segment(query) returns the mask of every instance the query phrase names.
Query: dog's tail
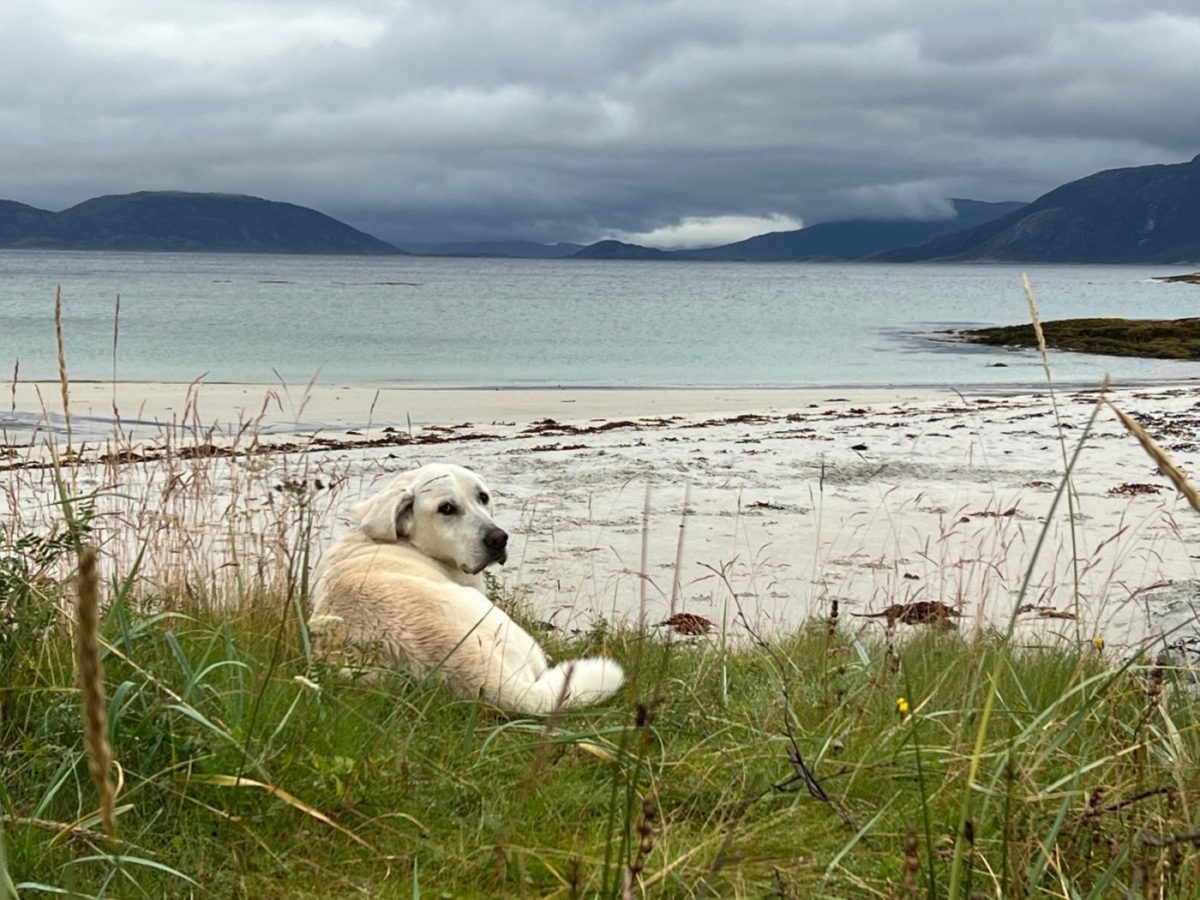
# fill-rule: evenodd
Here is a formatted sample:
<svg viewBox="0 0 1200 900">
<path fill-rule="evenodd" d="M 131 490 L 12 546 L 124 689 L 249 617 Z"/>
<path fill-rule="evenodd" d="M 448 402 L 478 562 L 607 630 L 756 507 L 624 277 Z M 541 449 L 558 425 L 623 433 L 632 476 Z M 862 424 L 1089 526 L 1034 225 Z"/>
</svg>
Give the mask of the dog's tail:
<svg viewBox="0 0 1200 900">
<path fill-rule="evenodd" d="M 560 709 L 581 707 L 601 702 L 614 694 L 624 683 L 624 672 L 617 663 L 607 658 L 597 657 L 567 661 L 547 669 L 535 680 L 515 681 L 506 684 L 503 693 L 509 695 L 498 699 L 501 706 L 523 714 L 536 715 L 547 715 Z"/>
</svg>

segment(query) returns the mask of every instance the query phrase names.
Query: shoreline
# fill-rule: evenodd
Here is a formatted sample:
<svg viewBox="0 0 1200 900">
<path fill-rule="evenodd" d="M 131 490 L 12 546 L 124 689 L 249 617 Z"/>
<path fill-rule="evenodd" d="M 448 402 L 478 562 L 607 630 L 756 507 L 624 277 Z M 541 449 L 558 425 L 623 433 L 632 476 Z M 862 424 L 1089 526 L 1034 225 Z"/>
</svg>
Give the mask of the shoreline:
<svg viewBox="0 0 1200 900">
<path fill-rule="evenodd" d="M 216 438 L 252 422 L 274 437 L 366 431 L 383 427 L 447 426 L 474 423 L 482 427 L 548 418 L 571 421 L 666 416 L 717 416 L 750 412 L 765 413 L 838 403 L 926 402 L 954 395 L 950 391 L 932 389 L 807 387 L 799 388 L 465 388 L 435 385 L 394 387 L 370 384 L 275 385 L 247 383 L 211 383 L 71 381 L 70 410 L 76 433 L 90 441 L 110 439 L 119 416 L 123 436 L 138 441 L 153 440 L 162 428 L 216 427 Z M 62 435 L 62 398 L 58 381 L 20 382 L 10 388 L 9 411 L 0 411 L 0 420 L 11 436 L 49 428 Z"/>
<path fill-rule="evenodd" d="M 307 387 L 344 390 L 438 392 L 456 391 L 469 392 L 623 392 L 636 393 L 656 391 L 670 392 L 761 391 L 784 392 L 806 392 L 827 390 L 960 392 L 971 393 L 996 390 L 1019 393 L 1035 392 L 1047 387 L 1043 375 L 1018 382 L 981 382 L 959 381 L 952 383 L 917 382 L 910 383 L 892 382 L 753 383 L 741 384 L 679 383 L 617 384 L 591 383 L 470 383 L 414 381 L 273 381 L 218 380 L 201 377 L 189 380 L 149 379 L 69 378 L 69 385 L 115 387 L 205 387 L 303 390 Z M 1177 384 L 1200 384 L 1200 370 L 1194 377 L 1149 377 L 1110 382 L 1114 388 L 1165 386 Z M 18 391 L 23 385 L 57 389 L 61 383 L 57 377 L 22 378 L 15 382 Z M 1055 380 L 1055 388 L 1078 389 L 1098 386 L 1094 379 Z M 935 345 L 959 343 L 955 339 L 934 335 L 927 338 Z M 1037 349 L 1004 344 L 997 349 L 1017 352 Z M 15 383 L 10 376 L 7 382 L 10 393 Z"/>
<path fill-rule="evenodd" d="M 292 384 L 253 382 L 71 380 L 69 384 L 70 415 L 90 441 L 112 437 L 112 427 L 120 423 L 125 439 L 148 440 L 158 429 L 184 426 L 236 430 L 251 422 L 268 434 L 296 436 L 373 428 L 380 425 L 443 426 L 465 422 L 494 423 L 500 420 L 550 418 L 580 419 L 655 416 L 699 416 L 821 408 L 833 404 L 928 403 L 955 397 L 1013 398 L 1044 395 L 1048 389 L 1045 383 L 994 385 L 810 385 L 790 387 L 716 386 L 465 386 L 430 383 L 394 385 L 370 383 Z M 62 431 L 63 400 L 58 380 L 10 382 L 7 410 L 0 409 L 0 443 L 24 432 Z M 1109 385 L 1110 392 L 1200 389 L 1197 379 L 1151 379 Z M 1100 384 L 1056 382 L 1053 390 L 1063 393 L 1095 393 Z"/>
</svg>

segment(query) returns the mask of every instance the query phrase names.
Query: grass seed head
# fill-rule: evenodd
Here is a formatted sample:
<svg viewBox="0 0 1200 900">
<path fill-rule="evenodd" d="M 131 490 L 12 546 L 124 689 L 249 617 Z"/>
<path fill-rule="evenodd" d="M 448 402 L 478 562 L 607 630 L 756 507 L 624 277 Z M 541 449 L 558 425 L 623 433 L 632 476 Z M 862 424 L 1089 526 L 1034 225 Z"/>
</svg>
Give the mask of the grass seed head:
<svg viewBox="0 0 1200 900">
<path fill-rule="evenodd" d="M 99 580 L 96 548 L 87 545 L 80 554 L 78 584 L 76 659 L 84 728 L 84 741 L 88 756 L 90 773 L 99 795 L 101 823 L 110 839 L 116 840 L 115 793 L 109 778 L 112 761 L 112 750 L 107 738 L 103 668 L 99 651 Z"/>
</svg>

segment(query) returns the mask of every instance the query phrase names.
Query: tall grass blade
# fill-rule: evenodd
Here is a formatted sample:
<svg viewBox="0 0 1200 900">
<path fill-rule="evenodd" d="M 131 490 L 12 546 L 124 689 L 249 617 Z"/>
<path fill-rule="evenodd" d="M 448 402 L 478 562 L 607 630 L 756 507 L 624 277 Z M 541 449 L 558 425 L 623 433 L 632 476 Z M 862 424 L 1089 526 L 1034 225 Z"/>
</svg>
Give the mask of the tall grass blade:
<svg viewBox="0 0 1200 900">
<path fill-rule="evenodd" d="M 54 317 L 58 370 L 68 453 L 72 451 L 72 425 L 70 412 L 69 389 L 64 337 L 62 323 L 62 305 L 61 286 L 57 286 L 56 290 L 54 310 Z"/>
<path fill-rule="evenodd" d="M 1039 308 L 1027 275 L 1022 273 L 1022 284 L 1038 346 L 1056 425 L 1058 440 L 1065 470 L 1068 464 L 1067 442 L 1049 362 L 1047 346 L 1041 324 Z M 1080 586 L 1079 555 L 1076 527 L 1077 515 L 1075 506 L 1076 496 L 1069 476 L 1067 482 L 1068 515 L 1070 524 L 1069 534 L 1071 542 L 1071 559 L 1073 582 L 1074 613 L 1078 640 L 1080 624 L 1082 620 L 1082 598 Z M 1101 390 L 1102 395 L 1106 385 Z"/>
<path fill-rule="evenodd" d="M 838 851 L 828 865 L 818 888 L 819 892 L 824 891 L 831 877 L 842 861 L 867 835 L 876 823 L 880 821 L 891 806 L 893 800 L 889 799 L 876 813 L 873 817 L 857 830 L 853 836 Z"/>
<path fill-rule="evenodd" d="M 115 866 L 133 865 L 152 869 L 172 876 L 199 888 L 203 886 L 193 878 L 178 870 L 162 863 L 152 860 L 134 856 L 120 855 L 97 854 L 75 858 L 67 863 L 68 867 L 89 862 L 107 862 Z"/>
<path fill-rule="evenodd" d="M 191 783 L 204 784 L 222 787 L 239 788 L 253 788 L 262 790 L 285 803 L 345 835 L 358 844 L 374 852 L 375 848 L 364 839 L 349 829 L 341 825 L 319 810 L 305 803 L 278 786 L 244 777 L 215 774 L 210 775 L 190 775 L 187 780 Z"/>
<path fill-rule="evenodd" d="M 18 897 L 17 890 L 10 876 L 5 842 L 3 818 L 0 816 L 0 900 L 10 900 Z"/>
</svg>

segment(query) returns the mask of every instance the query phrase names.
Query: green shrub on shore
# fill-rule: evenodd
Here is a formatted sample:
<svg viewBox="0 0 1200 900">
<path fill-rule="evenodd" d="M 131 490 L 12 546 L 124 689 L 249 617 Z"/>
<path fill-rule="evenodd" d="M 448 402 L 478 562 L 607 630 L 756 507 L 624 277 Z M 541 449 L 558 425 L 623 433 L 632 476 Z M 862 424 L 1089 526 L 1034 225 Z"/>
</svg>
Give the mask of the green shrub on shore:
<svg viewBox="0 0 1200 900">
<path fill-rule="evenodd" d="M 22 897 L 53 889 L 81 896 L 602 896 L 737 897 L 947 896 L 964 799 L 970 794 L 969 840 L 955 890 L 962 896 L 1199 895 L 1200 724 L 1189 670 L 1149 650 L 1135 661 L 1111 660 L 1092 643 L 1014 647 L 996 634 L 967 638 L 952 630 L 910 629 L 902 641 L 875 625 L 874 637 L 820 621 L 789 637 L 722 650 L 715 641 L 670 639 L 657 630 L 599 628 L 570 642 L 547 635 L 552 656 L 603 649 L 628 667 L 632 684 L 609 706 L 541 721 L 505 719 L 478 703 L 455 701 L 441 686 L 396 674 L 373 686 L 342 682 L 310 663 L 300 622 L 288 597 L 221 614 L 164 597 L 169 614 L 135 616 L 118 585 L 102 628 L 109 736 L 117 763 L 119 843 L 103 836 L 83 745 L 69 629 L 60 618 L 6 632 L 0 686 L 0 815 L 5 855 L 0 857 L 0 896 L 9 880 Z M 63 607 L 67 585 L 40 584 L 39 604 Z"/>
<path fill-rule="evenodd" d="M 1106 355 L 1146 358 L 1200 360 L 1200 317 L 1171 320 L 1143 320 L 1119 318 L 1079 318 L 1041 322 L 1046 344 L 1051 349 Z M 1037 336 L 1032 325 L 1020 325 L 960 331 L 960 337 L 969 342 L 1001 347 L 1038 348 Z"/>
<path fill-rule="evenodd" d="M 1200 272 L 1187 273 L 1167 276 L 1159 276 L 1154 278 L 1155 281 L 1166 283 L 1177 283 L 1200 284 Z"/>
</svg>

